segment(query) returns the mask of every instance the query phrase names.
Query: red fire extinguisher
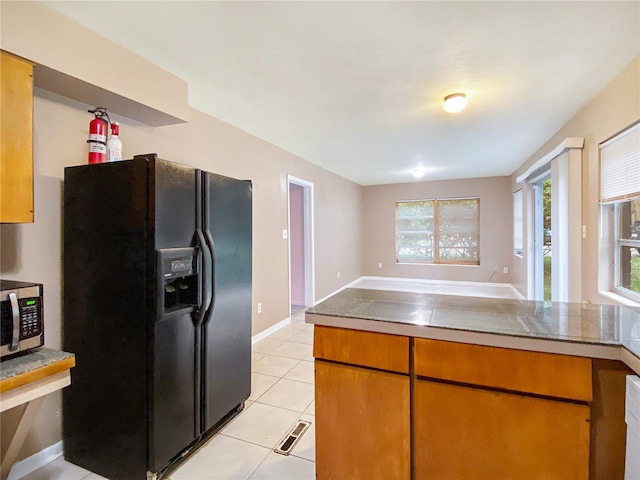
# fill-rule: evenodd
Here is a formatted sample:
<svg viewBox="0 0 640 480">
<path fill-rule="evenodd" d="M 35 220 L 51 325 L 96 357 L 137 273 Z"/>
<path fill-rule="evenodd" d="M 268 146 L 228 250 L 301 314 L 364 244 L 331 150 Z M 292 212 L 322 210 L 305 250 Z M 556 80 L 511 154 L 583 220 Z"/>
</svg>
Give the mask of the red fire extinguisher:
<svg viewBox="0 0 640 480">
<path fill-rule="evenodd" d="M 94 119 L 90 122 L 89 129 L 89 138 L 87 142 L 89 145 L 89 164 L 102 163 L 106 161 L 106 147 L 108 131 L 108 125 L 110 121 L 107 113 L 107 109 L 103 107 L 97 107 L 87 112 L 94 114 Z"/>
</svg>

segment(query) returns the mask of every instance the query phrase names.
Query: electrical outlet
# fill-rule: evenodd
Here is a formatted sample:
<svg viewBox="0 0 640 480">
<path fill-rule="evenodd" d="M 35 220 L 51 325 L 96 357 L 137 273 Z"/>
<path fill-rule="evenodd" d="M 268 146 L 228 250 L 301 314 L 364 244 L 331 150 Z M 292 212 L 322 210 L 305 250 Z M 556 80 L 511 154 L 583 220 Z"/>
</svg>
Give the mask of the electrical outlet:
<svg viewBox="0 0 640 480">
<path fill-rule="evenodd" d="M 506 274 L 508 273 L 508 267 L 504 267 L 503 269 L 503 273 Z"/>
<path fill-rule="evenodd" d="M 337 273 L 337 278 L 340 278 L 341 275 L 339 271 Z"/>
<path fill-rule="evenodd" d="M 382 263 L 380 263 L 382 262 L 378 263 L 378 268 L 382 268 Z"/>
<path fill-rule="evenodd" d="M 261 313 L 262 309 L 262 305 L 263 304 L 259 303 L 257 305 L 257 313 Z"/>
</svg>

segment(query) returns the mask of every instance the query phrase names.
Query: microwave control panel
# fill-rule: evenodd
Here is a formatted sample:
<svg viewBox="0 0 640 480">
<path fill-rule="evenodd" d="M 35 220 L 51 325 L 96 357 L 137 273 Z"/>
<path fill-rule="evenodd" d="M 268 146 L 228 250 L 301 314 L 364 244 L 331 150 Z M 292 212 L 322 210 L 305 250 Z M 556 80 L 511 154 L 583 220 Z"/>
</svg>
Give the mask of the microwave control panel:
<svg viewBox="0 0 640 480">
<path fill-rule="evenodd" d="M 33 298 L 24 298 L 18 300 L 20 316 L 20 339 L 27 339 L 41 334 L 43 330 L 42 327 L 42 305 L 40 297 L 35 297 Z"/>
</svg>

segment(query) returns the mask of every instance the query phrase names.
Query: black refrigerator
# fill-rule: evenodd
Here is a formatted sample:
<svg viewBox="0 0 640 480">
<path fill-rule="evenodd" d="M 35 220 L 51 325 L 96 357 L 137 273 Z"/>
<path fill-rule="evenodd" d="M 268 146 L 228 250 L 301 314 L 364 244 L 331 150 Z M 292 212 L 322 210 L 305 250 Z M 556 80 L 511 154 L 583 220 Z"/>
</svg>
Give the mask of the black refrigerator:
<svg viewBox="0 0 640 480">
<path fill-rule="evenodd" d="M 158 479 L 174 468 L 241 409 L 250 394 L 252 258 L 252 183 L 221 176 L 161 159 L 153 153 L 125 161 L 65 168 L 64 197 L 63 349 L 76 354 L 76 367 L 71 371 L 71 385 L 63 390 L 65 459 L 112 480 Z"/>
</svg>

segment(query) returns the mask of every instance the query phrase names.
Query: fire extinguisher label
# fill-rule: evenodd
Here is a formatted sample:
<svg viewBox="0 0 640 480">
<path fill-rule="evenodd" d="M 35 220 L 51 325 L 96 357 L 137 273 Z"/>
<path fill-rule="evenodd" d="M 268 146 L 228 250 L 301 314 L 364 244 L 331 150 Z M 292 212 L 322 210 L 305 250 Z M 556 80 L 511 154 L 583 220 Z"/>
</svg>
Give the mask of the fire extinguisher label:
<svg viewBox="0 0 640 480">
<path fill-rule="evenodd" d="M 90 144 L 89 142 L 89 153 L 101 153 L 105 154 L 106 152 L 106 145 L 98 143 L 91 142 Z"/>
<path fill-rule="evenodd" d="M 106 142 L 106 136 L 104 135 L 96 134 L 92 134 L 90 133 L 89 137 L 89 141 L 102 142 Z"/>
<path fill-rule="evenodd" d="M 116 149 L 109 148 L 107 152 L 107 162 L 118 161 L 122 160 L 122 155 L 121 150 L 117 149 Z"/>
</svg>

